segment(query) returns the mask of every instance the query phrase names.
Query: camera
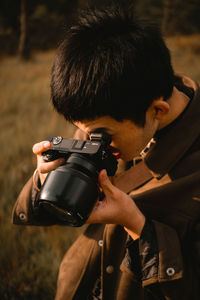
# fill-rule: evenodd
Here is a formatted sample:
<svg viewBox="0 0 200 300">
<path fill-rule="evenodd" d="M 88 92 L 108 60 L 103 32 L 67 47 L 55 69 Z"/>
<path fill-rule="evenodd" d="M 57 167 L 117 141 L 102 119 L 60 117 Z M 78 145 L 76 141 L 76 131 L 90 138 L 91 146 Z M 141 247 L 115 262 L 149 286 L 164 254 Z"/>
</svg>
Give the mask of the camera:
<svg viewBox="0 0 200 300">
<path fill-rule="evenodd" d="M 51 143 L 51 148 L 47 151 L 42 153 L 44 160 L 51 161 L 59 158 L 63 158 L 66 160 L 64 165 L 60 166 L 56 169 L 48 174 L 42 187 L 37 202 L 37 206 L 47 211 L 63 223 L 70 226 L 81 226 L 85 223 L 97 200 L 100 198 L 101 194 L 98 184 L 98 175 L 101 169 L 106 169 L 109 176 L 113 176 L 115 174 L 117 167 L 117 160 L 109 149 L 109 145 L 111 142 L 111 137 L 105 132 L 99 133 L 92 133 L 89 140 L 66 139 L 59 136 L 55 137 L 49 137 L 48 139 Z"/>
</svg>

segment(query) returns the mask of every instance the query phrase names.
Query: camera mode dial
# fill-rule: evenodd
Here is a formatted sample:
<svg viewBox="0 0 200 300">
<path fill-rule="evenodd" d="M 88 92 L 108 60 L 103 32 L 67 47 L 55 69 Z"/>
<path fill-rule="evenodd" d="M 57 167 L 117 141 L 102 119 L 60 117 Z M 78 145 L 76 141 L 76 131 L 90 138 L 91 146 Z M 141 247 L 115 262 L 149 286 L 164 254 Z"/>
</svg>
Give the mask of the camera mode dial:
<svg viewBox="0 0 200 300">
<path fill-rule="evenodd" d="M 63 138 L 60 136 L 56 136 L 58 137 L 54 137 L 52 141 L 53 145 L 57 145 L 60 144 Z"/>
</svg>

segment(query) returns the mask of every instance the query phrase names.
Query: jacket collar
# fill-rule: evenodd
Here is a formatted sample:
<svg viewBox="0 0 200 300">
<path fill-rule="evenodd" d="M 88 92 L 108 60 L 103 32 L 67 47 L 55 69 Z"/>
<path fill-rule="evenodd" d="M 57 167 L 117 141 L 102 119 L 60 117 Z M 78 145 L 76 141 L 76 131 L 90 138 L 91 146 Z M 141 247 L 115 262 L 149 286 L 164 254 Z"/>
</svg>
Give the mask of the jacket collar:
<svg viewBox="0 0 200 300">
<path fill-rule="evenodd" d="M 155 142 L 145 156 L 144 160 L 146 164 L 150 169 L 153 173 L 155 177 L 161 177 L 169 172 L 184 155 L 188 150 L 200 134 L 200 90 L 198 84 L 189 78 L 185 76 L 181 76 L 184 85 L 194 88 L 194 96 L 186 110 L 184 112 L 181 118 L 178 118 L 173 126 L 169 126 L 163 135 L 158 136 Z"/>
</svg>

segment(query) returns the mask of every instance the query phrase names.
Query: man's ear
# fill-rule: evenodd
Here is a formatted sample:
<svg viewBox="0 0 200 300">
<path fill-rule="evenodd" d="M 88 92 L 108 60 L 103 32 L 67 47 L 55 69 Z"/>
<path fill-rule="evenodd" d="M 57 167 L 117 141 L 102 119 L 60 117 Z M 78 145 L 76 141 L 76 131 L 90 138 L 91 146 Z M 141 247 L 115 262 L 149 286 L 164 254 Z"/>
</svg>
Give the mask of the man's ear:
<svg viewBox="0 0 200 300">
<path fill-rule="evenodd" d="M 151 105 L 151 108 L 154 115 L 154 118 L 158 120 L 163 120 L 163 118 L 165 118 L 169 111 L 170 107 L 170 106 L 167 101 L 162 100 L 162 98 L 159 99 L 156 100 L 155 99 Z"/>
</svg>

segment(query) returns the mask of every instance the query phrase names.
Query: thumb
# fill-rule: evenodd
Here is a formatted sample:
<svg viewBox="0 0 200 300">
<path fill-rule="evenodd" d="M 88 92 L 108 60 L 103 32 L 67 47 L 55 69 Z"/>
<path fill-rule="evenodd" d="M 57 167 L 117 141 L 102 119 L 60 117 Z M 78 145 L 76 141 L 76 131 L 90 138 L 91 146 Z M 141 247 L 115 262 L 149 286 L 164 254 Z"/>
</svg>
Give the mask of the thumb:
<svg viewBox="0 0 200 300">
<path fill-rule="evenodd" d="M 107 173 L 105 169 L 101 170 L 101 171 L 99 175 L 99 183 L 105 194 L 108 193 L 112 193 L 114 188 L 114 187 L 111 182 L 108 176 L 107 177 Z"/>
</svg>

